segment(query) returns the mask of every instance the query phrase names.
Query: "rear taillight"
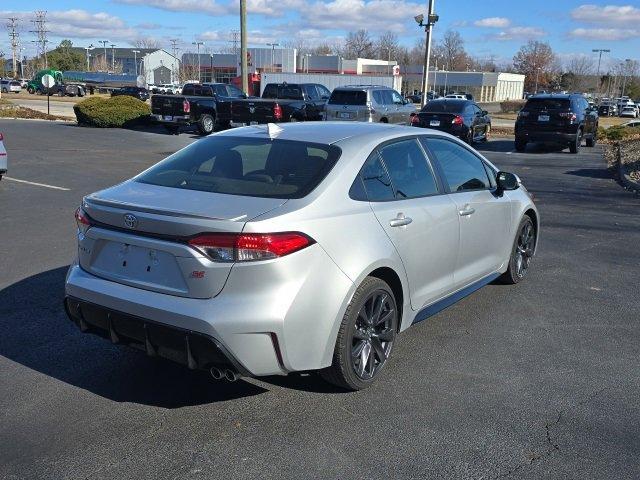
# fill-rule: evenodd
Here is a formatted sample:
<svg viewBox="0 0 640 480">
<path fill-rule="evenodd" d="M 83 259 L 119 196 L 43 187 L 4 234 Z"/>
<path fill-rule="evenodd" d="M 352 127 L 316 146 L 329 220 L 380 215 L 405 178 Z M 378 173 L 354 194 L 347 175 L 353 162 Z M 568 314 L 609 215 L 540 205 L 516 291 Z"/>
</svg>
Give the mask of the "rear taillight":
<svg viewBox="0 0 640 480">
<path fill-rule="evenodd" d="M 3 141 L 4 139 L 3 135 L 4 134 L 0 133 L 0 141 Z"/>
<path fill-rule="evenodd" d="M 518 112 L 518 118 L 521 118 L 529 116 L 529 113 L 531 112 L 525 111 L 522 111 Z"/>
<path fill-rule="evenodd" d="M 91 226 L 91 219 L 80 206 L 75 213 L 75 218 L 77 225 L 78 229 L 78 233 L 84 235 Z"/>
<path fill-rule="evenodd" d="M 457 125 L 463 125 L 464 123 L 462 116 L 458 115 L 456 115 L 452 121 L 452 124 Z"/>
<path fill-rule="evenodd" d="M 183 100 L 183 112 L 185 113 L 189 113 L 190 111 L 190 103 L 187 99 Z"/>
<path fill-rule="evenodd" d="M 256 234 L 231 234 L 221 233 L 203 234 L 189 240 L 189 245 L 203 252 L 214 261 L 223 262 L 239 262 L 272 259 L 290 254 L 302 249 L 314 243 L 313 239 L 299 232 L 282 232 L 280 233 Z"/>
<path fill-rule="evenodd" d="M 282 119 L 283 114 L 281 106 L 277 103 L 275 103 L 273 107 L 273 115 L 275 120 L 278 121 Z"/>
<path fill-rule="evenodd" d="M 411 114 L 410 118 L 411 124 L 412 126 L 416 126 L 419 125 L 420 121 L 420 119 L 418 115 L 416 114 Z"/>
<path fill-rule="evenodd" d="M 575 121 L 577 117 L 576 117 L 575 113 L 571 112 L 562 112 L 558 115 L 562 118 L 564 118 L 570 121 L 570 122 Z"/>
</svg>

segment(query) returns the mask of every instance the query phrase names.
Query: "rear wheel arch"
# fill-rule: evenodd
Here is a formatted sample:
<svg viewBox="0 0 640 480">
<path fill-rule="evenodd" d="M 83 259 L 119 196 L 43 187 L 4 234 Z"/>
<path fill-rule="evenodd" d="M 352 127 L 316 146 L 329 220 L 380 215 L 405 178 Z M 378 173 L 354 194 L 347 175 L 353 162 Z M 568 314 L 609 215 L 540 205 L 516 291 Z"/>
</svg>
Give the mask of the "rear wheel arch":
<svg viewBox="0 0 640 480">
<path fill-rule="evenodd" d="M 380 279 L 389 285 L 395 298 L 398 311 L 398 332 L 402 324 L 404 299 L 404 293 L 401 280 L 398 274 L 391 267 L 379 267 L 368 274 L 368 276 L 375 277 Z"/>
<path fill-rule="evenodd" d="M 538 240 L 539 226 L 539 219 L 537 214 L 534 210 L 530 208 L 524 212 L 524 215 L 529 217 L 532 220 L 536 236 L 536 240 Z"/>
</svg>

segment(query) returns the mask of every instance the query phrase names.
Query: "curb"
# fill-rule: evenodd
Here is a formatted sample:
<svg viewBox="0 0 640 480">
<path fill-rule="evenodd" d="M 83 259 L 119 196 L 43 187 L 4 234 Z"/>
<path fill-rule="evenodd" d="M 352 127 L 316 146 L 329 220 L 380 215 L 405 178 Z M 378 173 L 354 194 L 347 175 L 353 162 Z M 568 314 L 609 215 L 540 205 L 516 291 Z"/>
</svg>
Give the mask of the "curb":
<svg viewBox="0 0 640 480">
<path fill-rule="evenodd" d="M 620 143 L 618 142 L 616 146 L 616 160 L 618 168 L 618 174 L 621 182 L 626 189 L 631 191 L 638 195 L 640 194 L 640 183 L 632 179 L 627 172 L 626 168 L 621 160 L 621 154 Z"/>
</svg>

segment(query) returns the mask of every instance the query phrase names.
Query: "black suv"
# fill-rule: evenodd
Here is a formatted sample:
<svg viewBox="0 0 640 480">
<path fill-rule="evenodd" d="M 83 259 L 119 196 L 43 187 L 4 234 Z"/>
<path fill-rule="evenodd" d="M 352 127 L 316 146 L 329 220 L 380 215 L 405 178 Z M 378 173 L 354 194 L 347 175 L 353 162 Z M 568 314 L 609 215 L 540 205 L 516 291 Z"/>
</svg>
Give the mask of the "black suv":
<svg viewBox="0 0 640 480">
<path fill-rule="evenodd" d="M 597 108 L 589 106 L 588 102 L 584 96 L 579 94 L 544 94 L 530 97 L 518 115 L 515 125 L 515 149 L 519 152 L 524 151 L 528 142 L 548 142 L 561 144 L 569 147 L 571 153 L 577 153 L 584 137 L 587 147 L 593 147 L 597 140 L 598 118 Z"/>
<path fill-rule="evenodd" d="M 147 101 L 150 97 L 149 92 L 144 88 L 132 86 L 126 86 L 119 89 L 114 90 L 111 92 L 111 96 L 122 96 L 122 95 L 135 97 L 142 101 Z"/>
</svg>

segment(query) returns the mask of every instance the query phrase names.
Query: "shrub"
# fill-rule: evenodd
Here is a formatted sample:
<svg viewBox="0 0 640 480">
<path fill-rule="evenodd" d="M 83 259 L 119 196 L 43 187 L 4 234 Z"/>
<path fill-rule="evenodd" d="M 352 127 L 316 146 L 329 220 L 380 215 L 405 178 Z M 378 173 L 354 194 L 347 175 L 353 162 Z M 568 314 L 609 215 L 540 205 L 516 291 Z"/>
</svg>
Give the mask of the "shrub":
<svg viewBox="0 0 640 480">
<path fill-rule="evenodd" d="M 115 97 L 105 98 L 95 97 L 84 100 L 78 103 L 74 107 L 74 111 L 79 125 L 93 127 L 105 128 L 116 127 L 129 127 L 146 122 L 151 112 L 149 106 L 144 102 L 130 96 L 117 96 Z"/>
<path fill-rule="evenodd" d="M 508 100 L 500 103 L 501 113 L 510 113 L 517 112 L 524 107 L 526 100 Z"/>
</svg>

